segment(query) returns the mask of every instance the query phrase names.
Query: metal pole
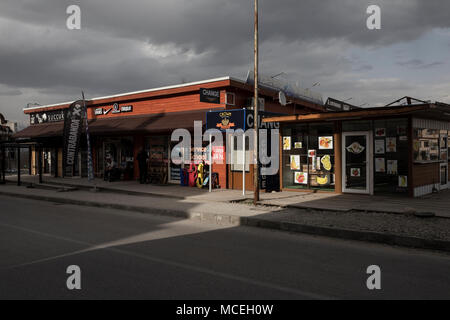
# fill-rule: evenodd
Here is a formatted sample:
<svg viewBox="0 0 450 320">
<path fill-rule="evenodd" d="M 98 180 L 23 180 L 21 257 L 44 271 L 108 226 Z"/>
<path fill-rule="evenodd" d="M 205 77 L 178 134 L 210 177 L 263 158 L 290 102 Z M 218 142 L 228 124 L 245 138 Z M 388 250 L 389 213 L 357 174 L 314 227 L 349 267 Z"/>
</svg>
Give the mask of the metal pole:
<svg viewBox="0 0 450 320">
<path fill-rule="evenodd" d="M 209 142 L 209 157 L 210 161 L 209 172 L 209 192 L 212 192 L 212 173 L 213 167 L 212 150 L 212 136 L 210 133 Z"/>
<path fill-rule="evenodd" d="M 242 171 L 243 179 L 243 185 L 242 190 L 244 198 L 245 197 L 246 189 L 246 167 L 245 169 L 246 163 L 246 148 L 245 144 L 246 140 L 245 131 L 243 134 L 243 167 Z"/>
<path fill-rule="evenodd" d="M 254 87 L 254 127 L 255 131 L 254 152 L 255 161 L 254 168 L 254 198 L 253 202 L 255 206 L 259 200 L 259 175 L 258 156 L 259 136 L 258 132 L 259 128 L 258 117 L 259 113 L 258 111 L 259 107 L 258 94 L 258 78 L 259 56 L 259 50 L 258 17 L 258 0 L 254 0 L 255 11 L 254 20 Z"/>
<path fill-rule="evenodd" d="M 18 154 L 17 157 L 17 185 L 20 186 L 21 186 L 21 180 L 20 163 L 20 147 L 17 147 Z"/>
</svg>

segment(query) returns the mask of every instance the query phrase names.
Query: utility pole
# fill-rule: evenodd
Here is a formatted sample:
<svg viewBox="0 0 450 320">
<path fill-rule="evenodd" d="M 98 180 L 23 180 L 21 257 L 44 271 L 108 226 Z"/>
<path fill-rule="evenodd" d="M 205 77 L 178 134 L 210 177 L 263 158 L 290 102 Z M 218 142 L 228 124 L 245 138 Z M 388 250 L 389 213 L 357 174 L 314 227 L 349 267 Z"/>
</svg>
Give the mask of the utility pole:
<svg viewBox="0 0 450 320">
<path fill-rule="evenodd" d="M 255 132 L 254 151 L 255 162 L 254 167 L 254 197 L 253 204 L 256 205 L 259 200 L 259 154 L 258 150 L 259 146 L 259 116 L 258 109 L 259 111 L 258 88 L 258 78 L 259 56 L 259 42 L 258 25 L 259 21 L 258 6 L 258 0 L 254 0 L 254 8 L 255 12 L 254 17 L 254 87 L 254 128 Z"/>
</svg>

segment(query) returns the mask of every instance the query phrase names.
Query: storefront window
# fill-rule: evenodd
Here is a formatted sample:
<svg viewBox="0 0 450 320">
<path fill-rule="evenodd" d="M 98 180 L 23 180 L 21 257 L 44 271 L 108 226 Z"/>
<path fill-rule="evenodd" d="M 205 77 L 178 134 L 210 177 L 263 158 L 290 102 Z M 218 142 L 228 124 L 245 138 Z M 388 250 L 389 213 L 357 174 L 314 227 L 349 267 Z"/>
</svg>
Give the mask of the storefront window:
<svg viewBox="0 0 450 320">
<path fill-rule="evenodd" d="M 408 123 L 407 119 L 390 119 L 388 120 L 377 120 L 373 122 L 374 134 L 374 189 L 375 193 L 385 192 L 389 193 L 398 192 L 406 192 L 409 170 L 409 165 L 408 156 L 409 152 L 408 129 Z"/>
<path fill-rule="evenodd" d="M 439 146 L 440 140 L 440 131 L 431 129 L 414 129 L 414 144 L 413 142 L 414 150 L 414 161 L 419 163 L 434 162 L 439 161 L 440 157 L 440 150 Z"/>
<path fill-rule="evenodd" d="M 293 189 L 313 189 L 334 190 L 335 186 L 334 165 L 334 132 L 332 124 L 312 124 L 310 125 L 293 125 L 284 127 L 282 133 L 282 145 L 283 187 Z"/>
</svg>

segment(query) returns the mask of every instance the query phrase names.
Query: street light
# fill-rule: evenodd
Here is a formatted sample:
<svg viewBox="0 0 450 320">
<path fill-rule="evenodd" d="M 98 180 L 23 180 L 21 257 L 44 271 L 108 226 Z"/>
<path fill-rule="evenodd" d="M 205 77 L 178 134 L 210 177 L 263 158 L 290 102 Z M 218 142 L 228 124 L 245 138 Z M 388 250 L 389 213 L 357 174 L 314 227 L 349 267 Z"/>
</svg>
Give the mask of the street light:
<svg viewBox="0 0 450 320">
<path fill-rule="evenodd" d="M 254 195 L 253 204 L 256 206 L 259 200 L 259 167 L 258 162 L 259 156 L 258 152 L 259 142 L 259 136 L 258 132 L 259 128 L 258 113 L 259 106 L 258 93 L 258 78 L 259 56 L 259 25 L 258 16 L 259 18 L 258 9 L 258 0 L 254 0 L 254 120 L 255 118 L 254 125 L 255 134 L 254 149 L 254 155 L 255 159 L 254 170 Z"/>
</svg>

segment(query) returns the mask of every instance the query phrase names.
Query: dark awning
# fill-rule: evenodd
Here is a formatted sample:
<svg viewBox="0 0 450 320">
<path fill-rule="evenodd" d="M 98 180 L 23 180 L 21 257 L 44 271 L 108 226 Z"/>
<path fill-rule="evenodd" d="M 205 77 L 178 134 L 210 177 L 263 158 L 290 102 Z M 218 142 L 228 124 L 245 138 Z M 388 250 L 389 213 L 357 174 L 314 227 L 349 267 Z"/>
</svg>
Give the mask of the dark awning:
<svg viewBox="0 0 450 320">
<path fill-rule="evenodd" d="M 50 123 L 33 125 L 28 127 L 13 135 L 14 140 L 15 139 L 39 138 L 49 137 L 53 137 L 62 136 L 63 128 L 63 123 Z"/>
<path fill-rule="evenodd" d="M 194 128 L 194 121 L 202 121 L 205 125 L 206 111 L 193 111 L 189 112 L 165 113 L 141 116 L 123 117 L 118 117 L 103 119 L 96 119 L 89 122 L 89 131 L 93 134 L 107 134 L 130 133 L 136 132 L 147 133 L 159 133 L 168 132 L 180 128 L 188 129 L 189 130 Z"/>
<path fill-rule="evenodd" d="M 190 130 L 194 128 L 194 121 L 202 121 L 205 125 L 206 110 L 170 113 L 165 113 L 141 116 L 121 117 L 113 117 L 101 119 L 89 120 L 89 130 L 92 135 L 118 134 L 131 133 L 160 133 L 169 132 L 175 129 L 182 128 Z M 14 135 L 14 139 L 54 137 L 63 135 L 63 122 L 32 125 Z"/>
</svg>

